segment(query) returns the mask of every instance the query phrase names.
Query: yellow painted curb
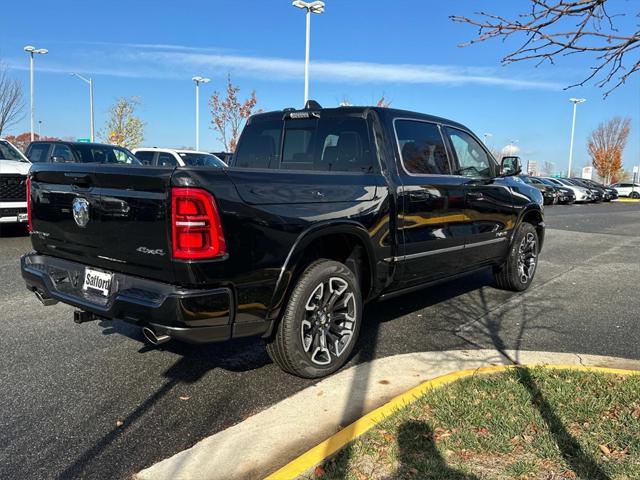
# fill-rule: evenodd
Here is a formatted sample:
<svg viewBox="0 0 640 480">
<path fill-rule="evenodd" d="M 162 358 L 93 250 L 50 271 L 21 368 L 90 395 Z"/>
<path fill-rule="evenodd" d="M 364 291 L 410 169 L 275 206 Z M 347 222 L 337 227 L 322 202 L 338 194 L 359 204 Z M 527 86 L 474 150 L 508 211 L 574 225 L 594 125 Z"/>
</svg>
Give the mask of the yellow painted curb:
<svg viewBox="0 0 640 480">
<path fill-rule="evenodd" d="M 625 203 L 640 203 L 640 199 L 621 198 L 619 198 L 615 200 L 616 202 Z"/>
<path fill-rule="evenodd" d="M 428 391 L 453 382 L 460 379 L 480 374 L 496 373 L 516 368 L 541 368 L 563 370 L 569 370 L 626 375 L 640 375 L 640 371 L 590 366 L 568 365 L 498 365 L 457 371 L 427 381 L 397 396 L 385 404 L 365 415 L 273 473 L 264 480 L 283 480 L 294 479 L 306 472 L 372 428 L 399 409 L 411 403 Z"/>
</svg>

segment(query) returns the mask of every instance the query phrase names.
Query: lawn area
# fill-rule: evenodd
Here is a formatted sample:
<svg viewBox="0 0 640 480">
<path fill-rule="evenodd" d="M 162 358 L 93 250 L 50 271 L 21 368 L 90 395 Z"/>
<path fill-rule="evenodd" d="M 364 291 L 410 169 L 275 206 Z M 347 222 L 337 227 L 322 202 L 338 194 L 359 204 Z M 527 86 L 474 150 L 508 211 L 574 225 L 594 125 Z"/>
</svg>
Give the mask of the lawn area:
<svg viewBox="0 0 640 480">
<path fill-rule="evenodd" d="M 625 376 L 579 371 L 517 368 L 497 374 L 473 376 L 431 391 L 386 419 L 308 475 L 313 478 L 332 479 L 525 479 L 640 479 L 640 376 Z"/>
</svg>

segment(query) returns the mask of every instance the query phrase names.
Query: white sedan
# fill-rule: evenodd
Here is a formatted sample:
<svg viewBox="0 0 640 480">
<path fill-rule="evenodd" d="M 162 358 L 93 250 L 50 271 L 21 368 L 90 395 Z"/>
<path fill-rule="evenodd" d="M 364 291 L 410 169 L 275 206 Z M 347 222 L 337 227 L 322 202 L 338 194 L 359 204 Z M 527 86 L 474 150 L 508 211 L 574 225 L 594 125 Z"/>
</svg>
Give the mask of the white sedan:
<svg viewBox="0 0 640 480">
<path fill-rule="evenodd" d="M 151 147 L 133 149 L 132 153 L 145 165 L 162 166 L 192 166 L 215 167 L 221 168 L 228 166 L 221 159 L 214 155 L 206 152 L 201 152 L 192 150 L 170 149 Z"/>
</svg>

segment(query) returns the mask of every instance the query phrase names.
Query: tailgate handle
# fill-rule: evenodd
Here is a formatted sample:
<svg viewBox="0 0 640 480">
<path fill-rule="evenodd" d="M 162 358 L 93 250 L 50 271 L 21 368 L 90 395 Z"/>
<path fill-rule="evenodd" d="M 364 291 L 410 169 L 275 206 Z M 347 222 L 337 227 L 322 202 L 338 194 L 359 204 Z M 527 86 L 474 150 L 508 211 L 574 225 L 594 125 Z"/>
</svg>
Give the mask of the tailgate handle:
<svg viewBox="0 0 640 480">
<path fill-rule="evenodd" d="M 63 174 L 64 176 L 71 179 L 71 184 L 78 186 L 86 186 L 90 184 L 90 175 L 87 173 L 74 173 L 68 172 Z"/>
</svg>

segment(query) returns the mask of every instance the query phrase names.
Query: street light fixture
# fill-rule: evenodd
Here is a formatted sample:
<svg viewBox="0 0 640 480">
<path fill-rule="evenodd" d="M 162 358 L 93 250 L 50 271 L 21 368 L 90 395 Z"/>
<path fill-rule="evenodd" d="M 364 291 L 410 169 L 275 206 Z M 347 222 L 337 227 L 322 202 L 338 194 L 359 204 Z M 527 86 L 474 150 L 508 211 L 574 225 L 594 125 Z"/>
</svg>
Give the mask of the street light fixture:
<svg viewBox="0 0 640 480">
<path fill-rule="evenodd" d="M 34 54 L 47 54 L 49 50 L 45 49 L 36 49 L 34 46 L 28 45 L 23 48 L 25 52 L 29 53 L 30 57 L 30 131 L 31 141 L 34 142 L 35 120 L 34 93 Z"/>
<path fill-rule="evenodd" d="M 196 106 L 195 112 L 196 124 L 196 150 L 200 151 L 199 144 L 199 132 L 200 128 L 199 123 L 199 88 L 200 84 L 205 84 L 210 82 L 210 79 L 205 77 L 199 76 L 195 76 L 191 78 L 195 83 L 195 88 L 196 94 L 195 98 Z"/>
<path fill-rule="evenodd" d="M 69 75 L 74 76 L 80 79 L 89 85 L 89 95 L 90 117 L 90 141 L 94 143 L 94 116 L 93 93 L 93 83 L 91 78 L 87 78 L 77 73 L 74 72 Z"/>
<path fill-rule="evenodd" d="M 487 143 L 487 139 L 493 136 L 493 134 L 491 133 L 484 133 L 483 136 L 483 142 L 485 145 L 486 147 Z"/>
<path fill-rule="evenodd" d="M 575 129 L 576 115 L 576 109 L 577 105 L 586 101 L 586 99 L 582 98 L 571 98 L 569 99 L 573 104 L 573 115 L 571 135 L 568 171 L 568 177 L 572 177 L 571 173 L 573 153 L 574 133 Z"/>
<path fill-rule="evenodd" d="M 325 4 L 323 1 L 317 1 L 307 2 L 300 0 L 295 0 L 292 2 L 292 6 L 306 10 L 306 38 L 305 61 L 305 75 L 304 98 L 305 106 L 308 100 L 309 69 L 310 34 L 310 21 L 311 13 L 320 14 L 324 12 Z"/>
</svg>

